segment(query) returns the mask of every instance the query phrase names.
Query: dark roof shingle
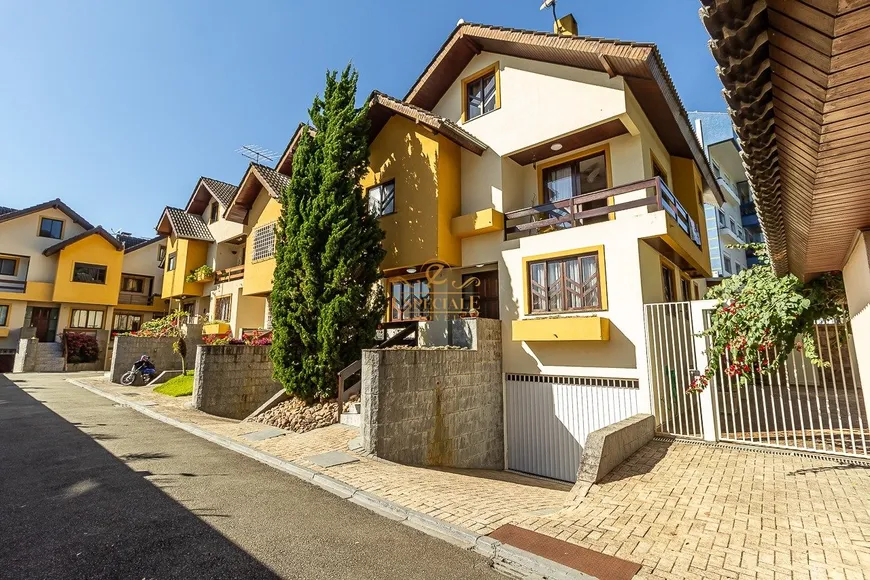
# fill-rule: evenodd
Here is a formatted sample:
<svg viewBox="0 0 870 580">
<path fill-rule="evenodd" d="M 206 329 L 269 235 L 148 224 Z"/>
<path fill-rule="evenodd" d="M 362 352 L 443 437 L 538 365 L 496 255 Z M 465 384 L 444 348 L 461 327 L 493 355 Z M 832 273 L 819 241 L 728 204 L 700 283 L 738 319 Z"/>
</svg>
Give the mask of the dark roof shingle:
<svg viewBox="0 0 870 580">
<path fill-rule="evenodd" d="M 224 208 L 228 207 L 232 201 L 237 191 L 237 187 L 231 184 L 210 178 L 204 177 L 202 179 L 203 183 Z"/>
<path fill-rule="evenodd" d="M 170 225 L 176 236 L 180 238 L 206 241 L 213 242 L 214 239 L 207 225 L 200 215 L 192 214 L 188 213 L 181 209 L 173 207 L 167 206 L 164 211 L 164 218 L 168 219 Z"/>
<path fill-rule="evenodd" d="M 255 173 L 260 177 L 262 182 L 266 185 L 269 190 L 271 195 L 276 198 L 280 197 L 290 182 L 290 177 L 277 172 L 276 170 L 267 166 L 255 163 L 252 163 L 251 166 Z"/>
<path fill-rule="evenodd" d="M 18 211 L 13 208 L 10 207 L 0 206 L 0 215 L 2 215 Z"/>
<path fill-rule="evenodd" d="M 42 252 L 46 256 L 50 256 L 75 243 L 83 239 L 92 235 L 98 235 L 102 237 L 118 250 L 123 250 L 123 244 L 115 237 L 100 226 L 97 226 L 49 247 Z"/>
</svg>

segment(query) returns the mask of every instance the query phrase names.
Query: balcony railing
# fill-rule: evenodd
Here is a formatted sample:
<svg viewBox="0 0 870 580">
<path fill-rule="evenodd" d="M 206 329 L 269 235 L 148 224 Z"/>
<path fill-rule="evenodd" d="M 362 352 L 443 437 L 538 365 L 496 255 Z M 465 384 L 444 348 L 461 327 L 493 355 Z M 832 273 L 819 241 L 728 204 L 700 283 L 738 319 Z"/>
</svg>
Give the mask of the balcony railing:
<svg viewBox="0 0 870 580">
<path fill-rule="evenodd" d="M 658 177 L 581 195 L 571 198 L 505 213 L 505 238 L 511 235 L 526 232 L 531 235 L 551 230 L 582 226 L 589 220 L 620 211 L 647 206 L 654 206 L 667 212 L 698 247 L 701 248 L 701 235 L 698 225 L 660 178 Z M 641 198 L 611 205 L 584 210 L 582 205 L 616 196 L 643 190 L 648 194 Z M 527 220 L 523 223 L 515 223 L 519 220 Z"/>
<path fill-rule="evenodd" d="M 214 273 L 214 283 L 220 283 L 243 279 L 245 266 L 242 265 L 223 269 Z"/>
<path fill-rule="evenodd" d="M 119 304 L 138 305 L 153 305 L 153 297 L 148 295 L 142 294 L 120 292 L 118 302 Z"/>
<path fill-rule="evenodd" d="M 26 281 L 22 280 L 0 280 L 0 292 L 19 293 L 26 293 Z"/>
</svg>

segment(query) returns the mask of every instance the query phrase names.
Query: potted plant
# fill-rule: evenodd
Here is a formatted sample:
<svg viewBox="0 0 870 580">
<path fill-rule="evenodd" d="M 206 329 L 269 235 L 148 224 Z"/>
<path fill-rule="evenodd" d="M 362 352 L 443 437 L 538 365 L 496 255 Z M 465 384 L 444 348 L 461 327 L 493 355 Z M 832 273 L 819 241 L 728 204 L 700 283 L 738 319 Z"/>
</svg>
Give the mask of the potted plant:
<svg viewBox="0 0 870 580">
<path fill-rule="evenodd" d="M 185 281 L 194 283 L 199 282 L 204 282 L 214 277 L 214 270 L 208 265 L 202 265 L 197 268 L 190 271 L 190 273 L 186 276 Z"/>
</svg>

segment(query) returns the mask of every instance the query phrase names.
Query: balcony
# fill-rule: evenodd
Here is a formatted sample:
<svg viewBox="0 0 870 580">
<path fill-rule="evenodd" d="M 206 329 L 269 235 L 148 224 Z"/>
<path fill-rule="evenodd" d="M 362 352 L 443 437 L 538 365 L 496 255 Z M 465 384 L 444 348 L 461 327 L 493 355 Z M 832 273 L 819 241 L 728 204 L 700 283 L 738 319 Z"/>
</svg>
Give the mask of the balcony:
<svg viewBox="0 0 870 580">
<path fill-rule="evenodd" d="M 593 219 L 626 210 L 651 206 L 658 210 L 664 210 L 700 250 L 702 243 L 700 229 L 681 203 L 660 178 L 657 177 L 566 199 L 505 213 L 505 240 L 516 234 L 534 235 L 551 231 L 587 225 Z M 645 191 L 646 195 L 641 198 L 583 211 L 583 204 L 603 200 L 624 194 Z"/>
<path fill-rule="evenodd" d="M 729 224 L 727 227 L 719 223 L 719 230 L 723 232 L 731 237 L 736 241 L 741 244 L 746 242 L 744 230 L 738 226 L 733 226 L 733 227 Z"/>
<path fill-rule="evenodd" d="M 214 283 L 218 284 L 243 279 L 244 276 L 245 266 L 241 265 L 216 271 L 214 275 Z"/>
<path fill-rule="evenodd" d="M 149 306 L 153 305 L 153 297 L 145 294 L 134 293 L 130 292 L 119 292 L 118 304 L 131 305 L 140 305 Z"/>
<path fill-rule="evenodd" d="M 25 280 L 6 280 L 0 279 L 0 292 L 17 293 L 25 293 L 27 284 Z"/>
</svg>

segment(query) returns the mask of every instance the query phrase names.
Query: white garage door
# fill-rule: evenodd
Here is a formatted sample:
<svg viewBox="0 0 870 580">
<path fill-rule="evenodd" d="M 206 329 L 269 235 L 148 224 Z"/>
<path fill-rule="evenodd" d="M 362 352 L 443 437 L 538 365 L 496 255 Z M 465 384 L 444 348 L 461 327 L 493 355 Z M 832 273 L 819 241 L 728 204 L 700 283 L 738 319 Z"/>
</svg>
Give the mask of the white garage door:
<svg viewBox="0 0 870 580">
<path fill-rule="evenodd" d="M 575 481 L 583 446 L 589 433 L 636 414 L 638 406 L 638 381 L 633 379 L 610 379 L 540 375 L 525 375 L 507 374 L 505 392 L 508 469 L 566 481 Z"/>
</svg>

